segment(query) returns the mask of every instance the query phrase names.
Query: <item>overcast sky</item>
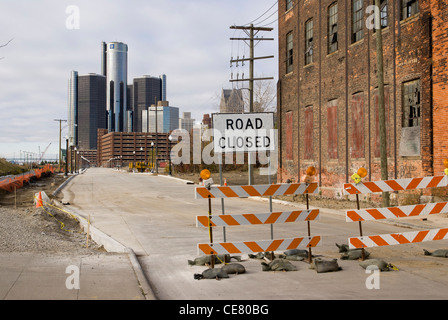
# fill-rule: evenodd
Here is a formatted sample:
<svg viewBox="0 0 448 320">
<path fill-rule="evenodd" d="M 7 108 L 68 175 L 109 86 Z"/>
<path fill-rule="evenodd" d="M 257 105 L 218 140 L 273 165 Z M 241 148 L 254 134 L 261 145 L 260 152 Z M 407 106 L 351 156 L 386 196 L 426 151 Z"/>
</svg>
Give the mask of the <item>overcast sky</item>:
<svg viewBox="0 0 448 320">
<path fill-rule="evenodd" d="M 274 59 L 256 61 L 255 76 L 273 76 L 277 79 L 278 68 L 277 19 L 277 6 L 275 0 L 132 0 L 128 1 L 110 0 L 81 1 L 45 0 L 1 0 L 0 5 L 0 46 L 13 39 L 7 46 L 0 49 L 0 157 L 19 157 L 20 150 L 38 153 L 52 143 L 46 154 L 58 154 L 59 124 L 53 119 L 67 119 L 67 87 L 71 70 L 77 70 L 80 75 L 101 72 L 101 42 L 120 41 L 128 44 L 128 81 L 143 75 L 167 75 L 167 98 L 172 106 L 180 107 L 180 112 L 192 112 L 192 116 L 199 122 L 204 113 L 216 112 L 222 88 L 231 88 L 230 78 L 231 72 L 248 75 L 248 65 L 230 68 L 230 59 L 249 55 L 248 46 L 241 41 L 229 41 L 230 37 L 242 37 L 245 33 L 229 29 L 230 25 L 244 25 L 252 22 L 256 25 L 274 27 L 274 31 L 259 33 L 266 37 L 273 37 L 276 41 L 261 41 L 255 49 L 255 56 L 274 55 Z M 74 26 L 76 12 L 66 10 L 72 5 L 79 9 L 79 29 L 68 29 L 67 24 Z M 62 130 L 62 136 L 67 135 L 67 127 Z M 239 83 L 240 87 L 248 84 Z"/>
</svg>

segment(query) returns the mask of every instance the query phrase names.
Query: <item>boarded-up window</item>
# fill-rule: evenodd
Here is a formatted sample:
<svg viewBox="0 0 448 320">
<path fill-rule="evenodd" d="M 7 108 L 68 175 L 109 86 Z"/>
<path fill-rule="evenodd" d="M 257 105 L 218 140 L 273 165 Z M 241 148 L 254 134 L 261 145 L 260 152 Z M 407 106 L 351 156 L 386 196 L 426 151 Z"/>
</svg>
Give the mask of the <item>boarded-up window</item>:
<svg viewBox="0 0 448 320">
<path fill-rule="evenodd" d="M 420 126 L 421 118 L 420 80 L 414 80 L 403 84 L 403 127 L 413 127 Z"/>
<path fill-rule="evenodd" d="M 364 93 L 360 92 L 362 93 L 357 93 L 352 96 L 351 107 L 351 116 L 352 132 L 351 137 L 352 137 L 350 145 L 351 153 L 352 158 L 365 158 L 365 134 L 364 111 Z"/>
<path fill-rule="evenodd" d="M 286 113 L 285 120 L 285 126 L 286 142 L 286 160 L 293 160 L 293 113 L 294 112 L 290 111 Z"/>
<path fill-rule="evenodd" d="M 313 113 L 313 106 L 309 106 L 305 108 L 304 116 L 305 118 L 304 139 L 304 159 L 309 160 L 313 159 L 313 128 L 314 124 Z"/>
<path fill-rule="evenodd" d="M 403 118 L 400 142 L 400 156 L 419 156 L 420 154 L 421 141 L 420 137 L 421 119 L 421 95 L 420 80 L 413 80 L 403 84 Z"/>
<path fill-rule="evenodd" d="M 375 90 L 373 99 L 374 101 L 374 111 L 375 119 L 374 123 L 375 127 L 374 146 L 374 157 L 381 157 L 380 140 L 379 114 L 379 101 L 378 90 Z M 390 156 L 390 143 L 389 139 L 390 135 L 390 124 L 389 109 L 390 111 L 389 87 L 385 86 L 384 88 L 385 102 L 386 129 L 386 141 L 387 155 Z"/>
<path fill-rule="evenodd" d="M 328 102 L 327 109 L 327 129 L 328 143 L 327 147 L 328 151 L 328 157 L 331 159 L 338 159 L 338 138 L 337 131 L 338 133 L 337 127 L 338 123 L 337 122 L 337 99 Z"/>
</svg>

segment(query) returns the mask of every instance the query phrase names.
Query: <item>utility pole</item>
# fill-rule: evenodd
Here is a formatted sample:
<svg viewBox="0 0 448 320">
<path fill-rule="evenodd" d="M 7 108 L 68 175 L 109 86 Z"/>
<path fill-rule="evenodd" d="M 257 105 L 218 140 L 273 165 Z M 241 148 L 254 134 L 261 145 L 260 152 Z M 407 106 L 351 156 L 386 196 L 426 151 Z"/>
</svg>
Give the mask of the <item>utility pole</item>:
<svg viewBox="0 0 448 320">
<path fill-rule="evenodd" d="M 61 168 L 61 157 L 62 159 L 61 150 L 61 133 L 62 129 L 61 124 L 63 122 L 67 122 L 67 120 L 58 119 L 54 119 L 54 121 L 58 121 L 59 123 L 59 172 Z"/>
<path fill-rule="evenodd" d="M 250 62 L 249 71 L 249 78 L 235 79 L 230 80 L 230 82 L 234 82 L 249 81 L 249 93 L 250 97 L 249 102 L 249 112 L 254 112 L 254 81 L 265 80 L 273 80 L 273 77 L 258 78 L 254 78 L 254 61 L 262 59 L 275 58 L 272 56 L 254 57 L 254 49 L 257 44 L 261 41 L 266 40 L 275 40 L 272 38 L 254 37 L 261 31 L 272 31 L 274 28 L 260 27 L 254 27 L 253 23 L 248 26 L 231 26 L 230 29 L 236 29 L 243 30 L 249 38 L 230 38 L 230 40 L 240 40 L 244 41 L 249 46 L 250 50 L 250 57 L 241 59 L 233 59 L 233 56 L 230 61 L 231 63 L 236 62 L 236 63 L 241 62 L 248 61 Z M 249 185 L 253 185 L 253 168 L 252 153 L 248 151 L 248 161 Z M 249 45 L 247 42 L 245 41 L 249 41 Z"/>
<path fill-rule="evenodd" d="M 381 11 L 380 0 L 375 0 L 376 11 L 375 18 L 376 40 L 377 65 L 378 83 L 378 105 L 379 119 L 380 141 L 381 170 L 381 180 L 388 180 L 387 148 L 386 125 L 385 99 L 384 92 L 384 72 L 383 55 L 382 30 L 380 12 Z M 382 192 L 382 207 L 389 207 L 389 192 Z"/>
</svg>

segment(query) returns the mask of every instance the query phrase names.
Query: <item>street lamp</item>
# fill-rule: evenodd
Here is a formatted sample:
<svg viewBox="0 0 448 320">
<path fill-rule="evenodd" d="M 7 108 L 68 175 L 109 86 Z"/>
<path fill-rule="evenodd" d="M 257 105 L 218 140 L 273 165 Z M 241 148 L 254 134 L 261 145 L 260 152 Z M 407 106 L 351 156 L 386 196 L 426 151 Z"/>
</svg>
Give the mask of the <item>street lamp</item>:
<svg viewBox="0 0 448 320">
<path fill-rule="evenodd" d="M 151 171 L 153 171 L 154 165 L 154 142 L 151 142 Z"/>
<path fill-rule="evenodd" d="M 173 136 L 171 135 L 170 134 L 168 138 L 170 142 L 168 145 L 169 162 L 169 175 L 172 176 L 172 172 L 171 159 L 171 148 L 170 150 L 172 139 L 173 141 Z"/>
</svg>

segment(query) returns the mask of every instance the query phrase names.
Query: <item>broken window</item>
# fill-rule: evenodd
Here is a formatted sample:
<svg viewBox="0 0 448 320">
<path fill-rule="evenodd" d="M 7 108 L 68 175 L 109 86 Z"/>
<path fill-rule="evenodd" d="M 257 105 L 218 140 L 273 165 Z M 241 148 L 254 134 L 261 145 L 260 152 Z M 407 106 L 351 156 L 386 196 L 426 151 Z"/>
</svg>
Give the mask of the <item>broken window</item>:
<svg viewBox="0 0 448 320">
<path fill-rule="evenodd" d="M 420 84 L 420 80 L 414 80 L 403 84 L 403 127 L 413 127 L 420 126 L 421 122 L 421 101 Z"/>
<path fill-rule="evenodd" d="M 402 15 L 402 19 L 405 19 L 419 12 L 418 4 L 418 0 L 402 0 L 401 3 Z"/>
<path fill-rule="evenodd" d="M 286 48 L 287 52 L 286 63 L 286 73 L 292 72 L 293 70 L 293 36 L 292 31 L 287 34 L 286 39 L 287 44 Z"/>
<path fill-rule="evenodd" d="M 388 26 L 388 11 L 387 0 L 382 0 L 380 4 L 380 16 L 381 28 L 384 28 Z"/>
<path fill-rule="evenodd" d="M 306 41 L 305 46 L 305 65 L 311 64 L 313 61 L 313 21 L 314 20 L 310 19 L 306 22 L 305 27 L 305 37 Z"/>
<path fill-rule="evenodd" d="M 364 35 L 363 24 L 363 0 L 353 0 L 352 3 L 352 43 L 354 43 L 362 39 Z"/>
<path fill-rule="evenodd" d="M 290 10 L 293 6 L 293 1 L 291 0 L 287 0 L 286 3 L 286 11 Z"/>
<path fill-rule="evenodd" d="M 337 2 L 336 2 L 331 5 L 330 6 L 328 10 L 328 53 L 332 53 L 338 50 L 338 39 L 337 35 L 338 35 L 337 31 L 338 23 L 338 6 Z"/>
</svg>

